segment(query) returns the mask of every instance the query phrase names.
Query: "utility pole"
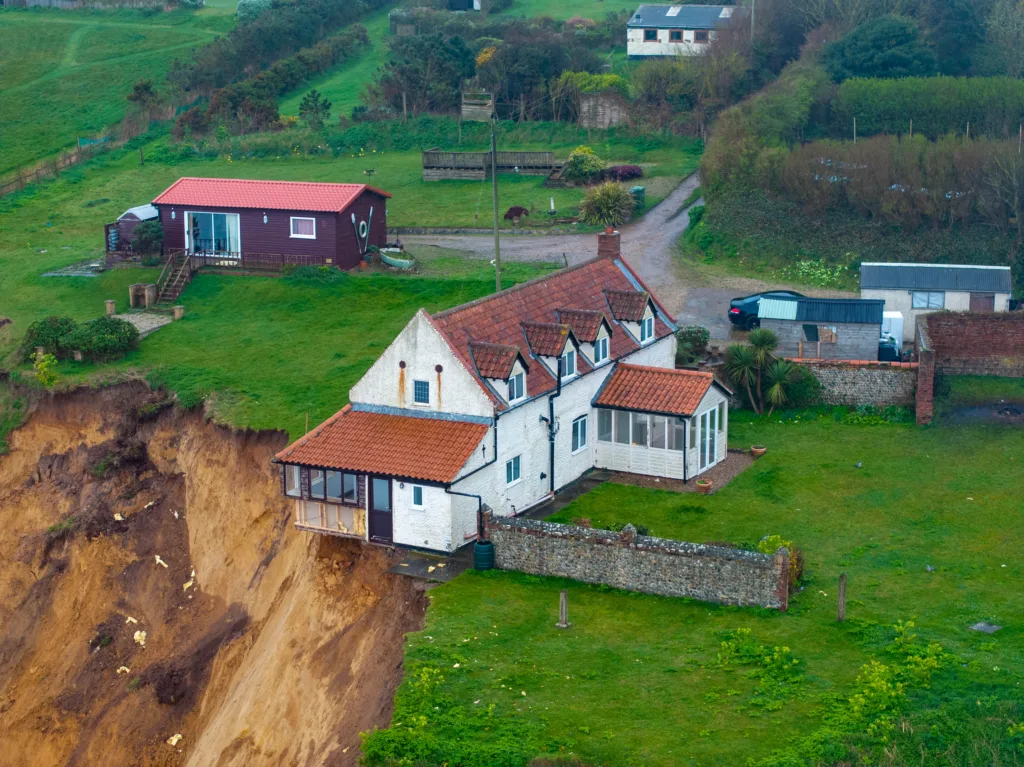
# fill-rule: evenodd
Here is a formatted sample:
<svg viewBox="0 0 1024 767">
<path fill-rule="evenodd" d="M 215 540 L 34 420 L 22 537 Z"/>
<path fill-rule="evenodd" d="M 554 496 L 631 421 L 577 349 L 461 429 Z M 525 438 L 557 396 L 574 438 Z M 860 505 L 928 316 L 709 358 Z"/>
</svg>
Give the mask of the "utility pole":
<svg viewBox="0 0 1024 767">
<path fill-rule="evenodd" d="M 751 41 L 753 44 L 755 33 L 755 20 L 756 4 L 756 0 L 751 0 L 751 28 L 750 33 L 751 37 Z"/>
<path fill-rule="evenodd" d="M 494 130 L 494 124 L 492 121 L 491 142 L 491 161 L 492 183 L 493 213 L 496 291 L 501 291 L 501 269 L 500 248 L 498 216 L 498 188 L 496 154 L 496 138 Z"/>
</svg>

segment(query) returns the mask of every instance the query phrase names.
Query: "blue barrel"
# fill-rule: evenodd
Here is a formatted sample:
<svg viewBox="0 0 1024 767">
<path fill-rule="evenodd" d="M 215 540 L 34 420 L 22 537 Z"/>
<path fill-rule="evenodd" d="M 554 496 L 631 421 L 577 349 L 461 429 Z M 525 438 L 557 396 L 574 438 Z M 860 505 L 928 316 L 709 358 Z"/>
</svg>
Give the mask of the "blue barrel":
<svg viewBox="0 0 1024 767">
<path fill-rule="evenodd" d="M 485 570 L 493 569 L 494 565 L 494 549 L 493 544 L 489 541 L 481 541 L 477 540 L 474 545 L 474 569 L 482 571 Z"/>
</svg>

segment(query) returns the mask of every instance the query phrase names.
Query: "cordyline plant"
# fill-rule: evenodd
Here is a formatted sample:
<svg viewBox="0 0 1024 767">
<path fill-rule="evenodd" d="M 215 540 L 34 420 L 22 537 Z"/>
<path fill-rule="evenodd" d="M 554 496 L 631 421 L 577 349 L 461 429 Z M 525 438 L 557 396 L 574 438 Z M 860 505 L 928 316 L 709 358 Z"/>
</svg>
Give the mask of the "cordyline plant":
<svg viewBox="0 0 1024 767">
<path fill-rule="evenodd" d="M 726 351 L 725 371 L 733 383 L 744 388 L 752 407 L 757 414 L 763 414 L 767 405 L 769 414 L 777 407 L 781 407 L 788 402 L 787 387 L 798 379 L 799 373 L 794 363 L 775 357 L 773 353 L 778 347 L 779 339 L 771 330 L 759 328 L 750 332 L 748 339 L 749 345 L 733 344 Z"/>
</svg>

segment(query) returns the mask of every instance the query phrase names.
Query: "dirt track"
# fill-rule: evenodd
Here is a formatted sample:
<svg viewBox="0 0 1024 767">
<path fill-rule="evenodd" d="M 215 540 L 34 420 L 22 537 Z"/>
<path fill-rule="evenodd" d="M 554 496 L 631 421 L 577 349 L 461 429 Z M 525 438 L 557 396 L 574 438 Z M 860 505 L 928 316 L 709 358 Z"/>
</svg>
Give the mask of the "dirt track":
<svg viewBox="0 0 1024 767">
<path fill-rule="evenodd" d="M 0 766 L 39 767 L 54 765 L 356 765 L 360 732 L 389 722 L 394 689 L 400 683 L 404 633 L 420 628 L 427 600 L 416 582 L 386 573 L 392 557 L 384 550 L 294 531 L 270 458 L 285 442 L 282 434 L 236 434 L 204 422 L 200 414 L 161 409 L 160 397 L 139 384 L 83 392 L 49 398 L 12 437 L 12 453 L 0 459 L 0 747 Z M 178 732 L 184 737 L 174 746 L 165 741 Z M 135 631 L 146 631 L 144 647 L 135 638 Z"/>
</svg>

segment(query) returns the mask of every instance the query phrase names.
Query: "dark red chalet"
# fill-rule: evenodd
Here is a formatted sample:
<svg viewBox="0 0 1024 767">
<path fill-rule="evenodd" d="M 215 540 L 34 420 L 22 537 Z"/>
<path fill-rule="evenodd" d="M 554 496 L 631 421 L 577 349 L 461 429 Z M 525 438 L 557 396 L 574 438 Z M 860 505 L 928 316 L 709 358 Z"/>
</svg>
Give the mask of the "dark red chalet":
<svg viewBox="0 0 1024 767">
<path fill-rule="evenodd" d="M 216 257 L 218 261 L 273 254 L 284 263 L 309 263 L 330 264 L 345 269 L 357 267 L 370 246 L 383 247 L 386 242 L 386 202 L 391 194 L 362 184 L 275 181 L 184 177 L 178 180 L 154 200 L 164 232 L 164 250 Z"/>
</svg>

